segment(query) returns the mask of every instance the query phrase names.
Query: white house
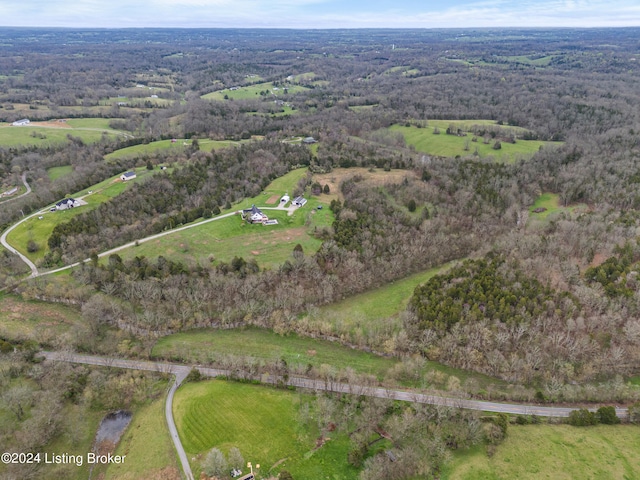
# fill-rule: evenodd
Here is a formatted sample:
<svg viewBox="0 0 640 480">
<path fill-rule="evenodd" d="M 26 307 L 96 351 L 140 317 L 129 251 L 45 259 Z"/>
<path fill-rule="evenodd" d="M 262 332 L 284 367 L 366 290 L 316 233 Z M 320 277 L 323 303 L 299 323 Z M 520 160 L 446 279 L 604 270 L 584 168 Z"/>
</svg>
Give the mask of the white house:
<svg viewBox="0 0 640 480">
<path fill-rule="evenodd" d="M 268 218 L 259 208 L 252 204 L 252 207 L 248 209 L 244 209 L 242 212 L 242 218 L 251 223 L 262 223 L 268 220 Z"/>
<path fill-rule="evenodd" d="M 136 178 L 137 176 L 135 172 L 131 171 L 123 173 L 120 178 L 123 181 L 128 181 Z"/>
<path fill-rule="evenodd" d="M 306 199 L 302 196 L 297 196 L 292 202 L 293 205 L 298 207 L 302 207 L 303 206 L 307 203 L 307 199 Z"/>
<path fill-rule="evenodd" d="M 12 126 L 25 126 L 30 124 L 30 120 L 28 119 L 22 119 L 12 123 Z"/>
<path fill-rule="evenodd" d="M 64 210 L 76 207 L 80 205 L 80 203 L 76 200 L 72 198 L 66 198 L 62 200 L 58 202 L 57 202 L 55 206 L 56 210 Z"/>
</svg>

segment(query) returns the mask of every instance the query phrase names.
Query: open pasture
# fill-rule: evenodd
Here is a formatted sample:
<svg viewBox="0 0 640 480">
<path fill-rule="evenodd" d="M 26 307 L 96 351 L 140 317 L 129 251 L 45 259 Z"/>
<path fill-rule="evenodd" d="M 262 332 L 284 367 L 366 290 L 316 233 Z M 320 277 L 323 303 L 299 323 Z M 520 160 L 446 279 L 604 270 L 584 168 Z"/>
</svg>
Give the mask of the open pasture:
<svg viewBox="0 0 640 480">
<path fill-rule="evenodd" d="M 265 82 L 247 86 L 233 87 L 209 93 L 201 98 L 208 100 L 215 100 L 219 101 L 228 100 L 244 100 L 282 97 L 288 94 L 298 93 L 309 89 L 299 85 L 287 84 L 283 84 L 276 86 L 271 82 Z"/>
<path fill-rule="evenodd" d="M 333 342 L 303 337 L 293 334 L 285 336 L 278 335 L 270 330 L 255 328 L 249 328 L 240 330 L 197 330 L 169 335 L 158 340 L 152 351 L 153 358 L 184 359 L 191 362 L 205 362 L 222 355 L 246 355 L 266 361 L 276 361 L 284 358 L 290 366 L 298 365 L 305 367 L 310 364 L 317 368 L 324 364 L 343 370 L 349 367 L 359 373 L 370 374 L 382 379 L 388 370 L 398 363 L 397 359 L 378 356 L 373 354 L 349 348 Z"/>
<path fill-rule="evenodd" d="M 83 122 L 78 120 L 74 122 L 75 126 L 66 121 L 34 122 L 25 126 L 13 126 L 7 123 L 0 123 L 0 146 L 10 147 L 25 146 L 44 146 L 69 142 L 68 135 L 76 137 L 87 143 L 95 143 L 101 140 L 103 135 L 107 135 L 113 137 L 123 134 L 106 126 L 84 126 L 87 125 L 94 125 L 93 119 L 86 119 L 93 121 Z"/>
<path fill-rule="evenodd" d="M 126 147 L 115 151 L 105 156 L 105 160 L 112 160 L 117 158 L 136 157 L 153 155 L 156 152 L 169 149 L 182 150 L 190 148 L 193 140 L 187 139 L 176 139 L 176 141 L 168 140 L 162 140 Z M 240 145 L 242 142 L 229 141 L 225 140 L 219 141 L 215 140 L 203 139 L 198 141 L 200 150 L 208 151 Z"/>
<path fill-rule="evenodd" d="M 526 426 L 510 426 L 506 440 L 497 449 L 493 457 L 488 457 L 484 447 L 480 447 L 456 453 L 452 461 L 445 469 L 441 478 L 445 480 L 508 480 L 512 479 L 531 480 L 545 479 L 556 480 L 628 480 L 640 478 L 640 431 L 639 427 L 626 425 L 612 426 L 574 427 L 566 425 L 530 425 Z"/>
<path fill-rule="evenodd" d="M 472 142 L 473 134 L 469 133 L 465 136 L 449 135 L 445 133 L 449 123 L 456 123 L 443 121 L 444 125 L 439 127 L 435 122 L 429 122 L 428 126 L 420 128 L 413 126 L 404 126 L 396 125 L 389 127 L 391 131 L 398 132 L 403 135 L 407 144 L 412 146 L 418 151 L 433 155 L 445 157 L 473 157 L 476 151 L 479 158 L 493 157 L 498 161 L 509 163 L 513 163 L 519 158 L 525 158 L 531 156 L 542 147 L 555 143 L 533 140 L 516 140 L 515 144 L 502 141 L 501 148 L 497 150 L 493 148 L 495 140 L 491 140 L 488 144 L 485 144 L 482 137 L 478 137 L 476 142 Z M 441 134 L 434 134 L 434 127 L 439 128 Z"/>
</svg>

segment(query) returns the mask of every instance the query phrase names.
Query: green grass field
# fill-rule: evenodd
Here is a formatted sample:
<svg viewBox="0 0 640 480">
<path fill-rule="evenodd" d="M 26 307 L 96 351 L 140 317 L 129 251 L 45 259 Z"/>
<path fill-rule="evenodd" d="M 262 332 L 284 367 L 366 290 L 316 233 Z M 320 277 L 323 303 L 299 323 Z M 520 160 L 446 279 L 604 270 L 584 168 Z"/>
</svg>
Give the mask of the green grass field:
<svg viewBox="0 0 640 480">
<path fill-rule="evenodd" d="M 119 158 L 144 156 L 153 154 L 158 151 L 170 149 L 182 150 L 187 149 L 191 145 L 192 141 L 187 139 L 177 139 L 176 143 L 171 140 L 163 140 L 122 148 L 104 156 L 106 160 L 111 160 Z M 201 151 L 208 151 L 240 145 L 243 142 L 225 141 L 218 141 L 206 139 L 198 140 Z"/>
<path fill-rule="evenodd" d="M 257 99 L 276 97 L 282 97 L 287 94 L 292 94 L 302 92 L 309 89 L 298 85 L 289 84 L 281 85 L 275 88 L 272 82 L 265 82 L 247 86 L 240 87 L 235 90 L 226 89 L 212 92 L 202 96 L 203 99 L 221 101 L 228 99 L 238 100 Z M 268 92 L 267 95 L 260 95 L 260 92 Z M 284 92 L 286 88 L 287 93 Z"/>
<path fill-rule="evenodd" d="M 277 211 L 263 210 L 272 219 L 278 219 L 278 225 L 263 226 L 259 224 L 251 225 L 242 220 L 239 215 L 211 222 L 131 247 L 120 252 L 122 258 L 127 259 L 143 255 L 149 258 L 154 258 L 161 254 L 166 258 L 187 263 L 209 264 L 211 259 L 228 262 L 236 256 L 242 257 L 246 260 L 254 258 L 261 267 L 276 267 L 291 257 L 294 247 L 299 243 L 307 254 L 314 253 L 319 248 L 322 242 L 310 234 L 314 228 L 331 224 L 333 216 L 329 210 L 316 211 L 305 207 L 296 212 L 293 216 L 288 216 L 285 211 Z"/>
<path fill-rule="evenodd" d="M 406 306 L 416 287 L 438 274 L 448 269 L 454 262 L 418 273 L 376 289 L 350 297 L 340 302 L 321 308 L 322 314 L 341 314 L 348 318 L 365 318 L 369 321 L 377 319 L 386 319 L 397 316 Z"/>
<path fill-rule="evenodd" d="M 439 156 L 448 157 L 462 156 L 460 157 L 472 156 L 477 148 L 480 159 L 491 156 L 497 160 L 510 163 L 514 162 L 519 158 L 529 157 L 539 150 L 541 146 L 552 144 L 552 142 L 517 140 L 515 144 L 501 142 L 502 148 L 498 150 L 493 149 L 493 140 L 488 144 L 483 144 L 483 139 L 479 137 L 477 142 L 472 142 L 472 133 L 463 138 L 445 133 L 447 127 L 451 123 L 457 126 L 457 122 L 437 121 L 430 121 L 427 127 L 420 128 L 413 126 L 408 127 L 397 125 L 390 127 L 391 131 L 402 133 L 408 145 L 413 146 L 417 151 Z M 438 135 L 433 133 L 435 126 L 442 132 Z M 466 142 L 469 144 L 469 150 L 464 150 Z M 468 128 L 461 123 L 460 129 Z M 479 125 L 479 120 L 474 122 Z"/>
<path fill-rule="evenodd" d="M 60 338 L 78 331 L 84 328 L 84 322 L 79 311 L 76 309 L 62 304 L 42 302 L 34 300 L 30 301 L 24 300 L 17 296 L 4 294 L 0 296 L 0 337 L 10 340 L 19 341 L 34 340 L 40 343 L 47 343 L 54 342 L 56 338 Z"/>
<path fill-rule="evenodd" d="M 96 208 L 101 204 L 117 196 L 134 183 L 142 181 L 154 172 L 143 167 L 135 169 L 138 178 L 125 183 L 119 180 L 119 175 L 106 180 L 88 189 L 69 195 L 74 198 L 84 196 L 87 205 L 67 210 L 52 212 L 46 210 L 41 219 L 37 216 L 28 219 L 8 234 L 7 241 L 18 250 L 34 262 L 41 260 L 48 251 L 47 241 L 54 227 L 60 223 L 67 221 L 73 217 Z M 41 247 L 37 252 L 27 252 L 27 244 L 31 239 Z M 92 190 L 93 194 L 87 194 L 88 190 Z"/>
<path fill-rule="evenodd" d="M 136 411 L 114 454 L 127 456 L 124 464 L 111 464 L 106 471 L 106 480 L 137 480 L 143 478 L 174 478 L 179 477 L 179 466 L 164 415 L 165 399 L 162 397 Z"/>
<path fill-rule="evenodd" d="M 47 172 L 50 180 L 53 181 L 59 178 L 69 174 L 73 171 L 73 168 L 70 164 L 65 166 L 53 167 L 48 169 Z"/>
<path fill-rule="evenodd" d="M 527 426 L 510 426 L 506 441 L 498 447 L 494 456 L 489 459 L 483 446 L 464 452 L 456 453 L 453 460 L 445 469 L 441 478 L 445 480 L 537 480 L 541 479 L 558 480 L 631 480 L 640 478 L 640 428 L 636 426 L 616 426 L 574 427 L 563 425 L 531 425 Z"/>
<path fill-rule="evenodd" d="M 548 193 L 544 193 L 539 196 L 531 207 L 529 207 L 530 219 L 542 220 L 546 220 L 558 213 L 562 213 L 563 212 L 571 214 L 575 213 L 577 211 L 583 211 L 588 209 L 588 206 L 584 204 L 575 204 L 564 207 L 560 204 L 560 198 L 558 194 Z M 539 208 L 546 208 L 545 211 L 537 213 L 533 211 Z"/>
<path fill-rule="evenodd" d="M 75 128 L 59 127 L 50 127 L 31 125 L 20 127 L 14 127 L 9 124 L 4 123 L 0 123 L 0 146 L 11 147 L 31 145 L 36 146 L 44 146 L 68 142 L 68 135 L 80 138 L 87 143 L 95 143 L 101 140 L 103 133 L 109 136 L 113 137 L 122 133 L 108 128 L 94 127 L 79 127 Z"/>
<path fill-rule="evenodd" d="M 291 365 L 300 365 L 304 367 L 309 364 L 318 367 L 324 364 L 331 365 L 342 370 L 351 367 L 357 372 L 375 375 L 381 379 L 388 369 L 398 363 L 397 359 L 379 356 L 346 347 L 336 343 L 297 336 L 293 334 L 285 336 L 278 335 L 269 330 L 254 328 L 240 330 L 198 330 L 174 334 L 159 339 L 152 351 L 152 356 L 156 358 L 185 358 L 192 362 L 201 361 L 205 362 L 220 355 L 245 355 L 269 361 L 274 361 L 283 358 Z"/>
<path fill-rule="evenodd" d="M 245 461 L 260 465 L 260 476 L 265 478 L 283 469 L 290 471 L 295 478 L 306 479 L 329 478 L 333 480 L 356 480 L 358 471 L 347 463 L 348 439 L 342 434 L 335 433 L 324 446 L 316 450 L 315 441 L 319 433 L 316 426 L 308 426 L 298 422 L 298 412 L 302 403 L 310 398 L 297 393 L 260 386 L 213 380 L 204 382 L 186 384 L 179 389 L 175 395 L 173 411 L 179 433 L 188 456 L 196 459 L 191 462 L 195 477 L 199 478 L 201 462 L 211 448 L 216 447 L 226 454 L 234 446 L 240 449 Z"/>
</svg>

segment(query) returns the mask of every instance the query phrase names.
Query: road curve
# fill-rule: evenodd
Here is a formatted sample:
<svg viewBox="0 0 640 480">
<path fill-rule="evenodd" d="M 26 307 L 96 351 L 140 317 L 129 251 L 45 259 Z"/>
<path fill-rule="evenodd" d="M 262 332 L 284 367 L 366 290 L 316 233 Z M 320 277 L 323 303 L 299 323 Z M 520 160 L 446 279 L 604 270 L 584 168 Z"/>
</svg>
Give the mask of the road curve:
<svg viewBox="0 0 640 480">
<path fill-rule="evenodd" d="M 31 193 L 32 190 L 26 179 L 26 172 L 24 172 L 21 177 L 22 182 L 26 188 L 26 192 L 16 197 L 12 197 L 5 200 L 0 201 L 0 203 L 7 203 L 11 201 L 16 200 L 25 196 Z"/>
<path fill-rule="evenodd" d="M 0 242 L 2 246 L 12 253 L 19 256 L 22 261 L 30 267 L 31 273 L 30 277 L 35 277 L 39 275 L 36 265 L 29 259 L 24 255 L 14 248 L 8 243 L 6 239 L 8 234 L 18 226 L 22 223 L 33 217 L 41 215 L 43 213 L 40 211 L 25 217 L 5 230 L 0 237 Z"/>
<path fill-rule="evenodd" d="M 405 401 L 415 403 L 447 406 L 482 411 L 526 415 L 534 415 L 548 417 L 568 417 L 571 411 L 584 407 L 579 406 L 567 407 L 547 407 L 534 405 L 512 404 L 464 399 L 425 394 L 417 392 L 349 384 L 322 380 L 316 380 L 298 376 L 290 376 L 286 382 L 287 385 L 321 391 L 328 391 Z M 181 364 L 120 359 L 88 355 L 54 352 L 42 352 L 47 360 L 97 365 L 171 373 L 175 373 L 180 369 L 189 369 L 189 366 Z M 212 377 L 223 375 L 229 375 L 231 371 L 204 367 L 196 367 L 202 375 Z M 282 378 L 270 376 L 266 378 L 259 378 L 264 383 L 278 384 L 282 382 Z M 628 412 L 626 408 L 616 408 L 616 414 L 621 418 L 625 418 Z M 590 408 L 593 412 L 596 408 Z"/>
</svg>

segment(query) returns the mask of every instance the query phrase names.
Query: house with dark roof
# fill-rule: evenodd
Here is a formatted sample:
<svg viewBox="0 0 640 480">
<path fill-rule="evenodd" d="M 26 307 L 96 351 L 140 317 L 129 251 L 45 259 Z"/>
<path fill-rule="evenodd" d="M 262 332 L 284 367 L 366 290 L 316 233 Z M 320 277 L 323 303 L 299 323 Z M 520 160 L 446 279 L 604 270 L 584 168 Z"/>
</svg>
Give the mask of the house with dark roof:
<svg viewBox="0 0 640 480">
<path fill-rule="evenodd" d="M 76 207 L 80 205 L 80 203 L 76 200 L 72 198 L 66 198 L 56 203 L 55 208 L 57 210 L 64 210 Z"/>
<path fill-rule="evenodd" d="M 268 220 L 268 216 L 262 212 L 259 208 L 252 204 L 252 207 L 248 209 L 244 209 L 242 212 L 242 218 L 249 223 L 253 224 L 258 223 L 262 223 Z"/>
<path fill-rule="evenodd" d="M 137 176 L 135 172 L 131 171 L 123 173 L 120 178 L 123 181 L 128 181 L 136 178 Z"/>
</svg>

